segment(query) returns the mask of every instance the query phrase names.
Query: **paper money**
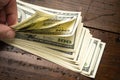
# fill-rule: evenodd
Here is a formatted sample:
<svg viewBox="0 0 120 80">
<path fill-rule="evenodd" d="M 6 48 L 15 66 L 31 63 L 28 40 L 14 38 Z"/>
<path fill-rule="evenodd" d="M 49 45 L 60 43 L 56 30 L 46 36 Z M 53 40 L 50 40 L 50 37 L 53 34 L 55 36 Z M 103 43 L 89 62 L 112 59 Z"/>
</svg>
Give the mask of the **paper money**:
<svg viewBox="0 0 120 80">
<path fill-rule="evenodd" d="M 90 72 L 86 69 L 84 69 L 84 67 L 87 67 L 85 64 L 83 68 L 81 72 L 81 70 L 79 64 L 74 64 L 77 62 L 73 60 L 69 59 L 71 58 L 67 58 L 57 55 L 58 54 L 61 54 L 61 52 L 57 51 L 51 50 L 42 46 L 38 46 L 33 44 L 33 42 L 25 40 L 19 39 L 15 39 L 15 40 L 11 42 L 7 41 L 5 42 L 11 45 L 19 48 L 29 52 L 35 55 L 42 57 L 55 63 L 64 67 L 73 71 L 78 72 L 89 77 L 90 77 L 94 78 L 95 76 L 96 70 L 97 72 L 98 65 L 100 61 L 100 59 L 102 55 L 104 47 L 105 46 L 104 43 L 100 43 L 99 50 L 97 54 L 100 56 L 98 57 L 94 57 L 98 59 L 96 60 L 92 60 L 92 63 L 96 62 L 95 63 L 95 65 L 93 67 L 89 66 L 89 68 L 93 69 L 89 71 L 91 72 L 89 73 Z M 93 47 L 94 48 L 93 51 L 94 53 L 94 50 L 97 50 Z M 90 62 L 87 63 L 90 64 L 91 64 L 91 60 Z M 56 54 L 54 53 L 58 53 Z"/>
<path fill-rule="evenodd" d="M 81 12 L 68 11 L 58 10 L 47 8 L 31 4 L 18 0 L 17 0 L 18 12 L 18 16 L 19 20 L 18 21 L 19 23 L 14 26 L 14 28 L 16 31 L 16 35 L 15 39 L 11 41 L 7 40 L 2 40 L 6 43 L 24 50 L 38 56 L 46 59 L 64 67 L 68 69 L 82 74 L 88 77 L 95 78 L 96 73 L 102 56 L 105 47 L 105 43 L 100 40 L 101 39 L 94 38 L 90 32 L 88 28 L 83 27 L 83 23 L 81 22 L 82 18 L 81 16 Z M 56 31 L 58 28 L 58 32 Z"/>
<path fill-rule="evenodd" d="M 90 77 L 94 78 L 96 74 L 100 61 L 101 58 L 103 53 L 103 49 L 105 48 L 105 43 L 103 42 L 98 42 L 100 43 L 96 44 L 96 47 L 94 44 L 91 50 L 91 53 L 87 56 L 92 56 L 90 57 L 88 57 L 88 58 L 85 63 L 84 67 L 82 69 L 82 74 L 83 74 Z M 97 48 L 98 49 L 93 49 L 93 48 Z M 96 52 L 97 50 L 97 54 Z M 96 40 L 96 39 L 95 38 L 95 40 Z M 98 41 L 99 41 L 99 40 L 98 39 Z M 94 52 L 94 50 L 95 50 L 95 51 Z M 89 62 L 89 60 L 90 60 L 90 61 Z"/>
<path fill-rule="evenodd" d="M 73 36 L 67 37 L 63 37 L 55 36 L 51 37 L 53 36 L 41 35 L 33 34 L 29 33 L 17 32 L 16 38 L 27 39 L 25 40 L 33 41 L 37 43 L 40 43 L 47 47 L 48 47 L 60 50 L 64 51 L 68 51 L 71 52 L 75 51 L 75 50 L 78 46 L 78 40 L 80 40 L 76 38 L 79 38 L 79 34 L 81 33 L 80 28 L 81 30 L 82 23 L 78 28 L 76 32 Z"/>
<path fill-rule="evenodd" d="M 72 52 L 70 51 L 75 51 L 76 48 L 74 47 L 78 47 L 75 45 L 77 45 L 78 39 L 75 38 L 79 38 L 79 37 L 78 33 L 79 35 L 81 31 L 81 29 L 78 30 L 78 31 L 74 33 L 75 34 L 69 37 L 63 37 L 66 35 L 64 35 L 60 37 L 56 36 L 58 37 L 54 36 L 55 37 L 49 36 L 51 34 L 48 34 L 48 36 L 46 35 L 40 35 L 42 34 L 38 35 L 40 34 L 31 33 L 31 31 L 26 31 L 26 30 L 23 32 L 19 33 L 19 31 L 17 34 L 18 38 L 19 38 L 21 34 L 22 37 L 21 38 L 29 40 L 33 41 L 32 40 L 43 43 L 47 44 L 51 44 L 50 45 L 46 45 L 51 48 L 52 47 L 60 50 L 67 51 Z M 28 15 L 28 17 L 25 18 L 31 17 L 29 16 L 31 15 L 36 12 L 32 11 L 32 9 L 30 10 L 28 10 L 28 8 L 20 6 L 19 4 L 18 7 L 20 10 L 24 12 L 24 15 L 25 13 L 27 17 Z M 60 20 L 64 20 L 64 23 L 66 19 L 69 20 L 67 19 L 71 20 L 73 18 L 75 17 L 72 15 L 73 14 L 77 14 L 75 13 L 71 13 L 71 15 L 73 16 L 65 17 L 64 15 L 60 16 L 59 16 L 56 18 Z M 82 28 L 82 27 L 83 23 L 82 25 L 79 21 L 79 28 Z M 25 34 L 22 34 L 20 33 L 24 33 Z M 65 14 L 66 15 L 68 12 Z M 49 14 L 52 15 L 54 14 Z M 48 13 L 45 14 L 48 14 L 49 15 Z M 47 29 L 46 31 L 48 31 Z M 52 45 L 54 46 L 51 46 Z"/>
<path fill-rule="evenodd" d="M 13 27 L 15 31 L 24 32 L 39 34 L 50 35 L 69 35 L 71 33 L 71 29 L 73 28 L 70 28 L 75 26 L 73 26 L 75 19 L 65 20 L 59 20 L 55 18 L 54 19 L 54 15 L 52 18 L 52 15 L 48 15 L 45 13 L 38 11 L 36 13 L 26 20 L 20 23 L 17 23 L 19 24 L 13 26 Z"/>
<path fill-rule="evenodd" d="M 43 7 L 31 4 L 23 2 L 19 0 L 17 0 L 18 5 L 21 6 L 23 6 L 21 7 L 25 10 L 27 10 L 34 13 L 37 9 L 37 11 L 41 11 L 48 12 L 46 13 L 62 16 L 59 18 L 64 19 L 68 18 L 67 19 L 69 18 L 74 18 L 72 17 L 76 18 L 76 20 L 73 28 L 72 29 L 71 35 L 73 35 L 76 30 L 76 29 L 78 25 L 80 21 L 81 23 L 81 12 L 69 11 L 57 10 Z"/>
<path fill-rule="evenodd" d="M 87 75 L 89 72 L 89 75 L 91 71 L 90 70 L 91 63 L 93 58 L 94 53 L 95 55 L 95 49 L 97 51 L 98 48 L 100 43 L 100 40 L 96 39 L 98 40 L 94 40 L 91 48 L 90 51 L 89 55 L 87 55 L 87 58 L 83 68 L 83 71 L 84 69 L 86 73 L 87 71 Z"/>
<path fill-rule="evenodd" d="M 39 46 L 40 47 L 34 46 L 29 46 L 32 45 L 30 41 L 19 39 L 15 39 L 15 40 L 11 42 L 7 41 L 6 43 L 10 43 L 9 44 L 19 48 L 27 51 L 31 53 L 31 52 L 36 55 L 42 57 L 51 61 L 62 66 L 74 71 L 78 71 L 76 72 L 80 71 L 76 68 L 78 67 L 72 63 L 68 62 L 70 61 L 65 61 L 62 59 L 61 58 L 59 59 L 60 58 L 52 55 L 50 54 L 52 54 L 56 51 L 53 51 L 53 53 L 49 53 L 52 51 L 44 48 L 45 47 Z"/>
</svg>

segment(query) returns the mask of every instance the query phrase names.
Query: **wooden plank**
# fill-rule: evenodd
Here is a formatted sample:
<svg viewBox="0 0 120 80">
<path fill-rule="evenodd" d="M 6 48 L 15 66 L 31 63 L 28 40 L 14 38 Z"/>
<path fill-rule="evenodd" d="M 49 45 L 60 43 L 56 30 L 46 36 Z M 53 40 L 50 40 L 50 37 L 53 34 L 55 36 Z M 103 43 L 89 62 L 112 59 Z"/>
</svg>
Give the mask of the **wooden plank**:
<svg viewBox="0 0 120 80">
<path fill-rule="evenodd" d="M 68 10 L 76 11 L 80 11 L 82 12 L 83 20 L 85 26 L 91 27 L 104 30 L 109 31 L 115 32 L 116 33 L 120 33 L 120 8 L 119 10 L 120 6 L 120 1 L 118 0 L 22 0 L 33 4 L 34 4 L 42 6 L 51 8 L 55 9 Z"/>
</svg>

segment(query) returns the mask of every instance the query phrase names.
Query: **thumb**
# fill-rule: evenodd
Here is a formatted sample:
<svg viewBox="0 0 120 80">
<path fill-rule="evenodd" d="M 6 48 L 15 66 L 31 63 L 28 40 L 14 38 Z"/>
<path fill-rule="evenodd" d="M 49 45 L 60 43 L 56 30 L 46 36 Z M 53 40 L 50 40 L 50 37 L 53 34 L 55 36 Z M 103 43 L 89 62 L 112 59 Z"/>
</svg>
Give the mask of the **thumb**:
<svg viewBox="0 0 120 80">
<path fill-rule="evenodd" d="M 15 33 L 11 28 L 6 25 L 2 24 L 0 24 L 0 39 L 10 39 L 14 38 L 15 34 Z"/>
</svg>

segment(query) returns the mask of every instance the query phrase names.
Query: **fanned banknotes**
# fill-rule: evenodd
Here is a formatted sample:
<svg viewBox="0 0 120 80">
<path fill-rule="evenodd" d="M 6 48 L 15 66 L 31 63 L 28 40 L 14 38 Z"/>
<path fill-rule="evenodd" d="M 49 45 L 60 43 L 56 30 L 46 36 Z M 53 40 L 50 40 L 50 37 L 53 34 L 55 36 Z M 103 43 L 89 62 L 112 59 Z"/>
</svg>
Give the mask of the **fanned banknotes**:
<svg viewBox="0 0 120 80">
<path fill-rule="evenodd" d="M 13 28 L 16 32 L 16 36 L 14 40 L 11 41 L 7 40 L 2 40 L 5 42 L 11 45 L 19 48 L 29 52 L 33 54 L 44 58 L 55 63 L 73 71 L 80 73 L 88 77 L 95 78 L 96 73 L 102 56 L 105 47 L 105 43 L 100 40 L 101 39 L 94 38 L 88 29 L 84 27 L 82 21 L 81 12 L 68 11 L 58 10 L 47 8 L 35 5 L 18 0 L 17 0 L 18 14 L 18 24 L 14 25 Z"/>
</svg>

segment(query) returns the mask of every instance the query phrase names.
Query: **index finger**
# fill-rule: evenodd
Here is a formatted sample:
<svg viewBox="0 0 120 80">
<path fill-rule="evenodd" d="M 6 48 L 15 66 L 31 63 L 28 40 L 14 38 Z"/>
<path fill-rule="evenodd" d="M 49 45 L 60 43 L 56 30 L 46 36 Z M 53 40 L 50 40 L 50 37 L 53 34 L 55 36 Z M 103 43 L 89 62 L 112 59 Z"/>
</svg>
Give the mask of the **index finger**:
<svg viewBox="0 0 120 80">
<path fill-rule="evenodd" d="M 5 8 L 7 20 L 7 24 L 10 26 L 16 24 L 17 22 L 17 9 L 16 0 L 9 0 L 9 1 Z"/>
</svg>

